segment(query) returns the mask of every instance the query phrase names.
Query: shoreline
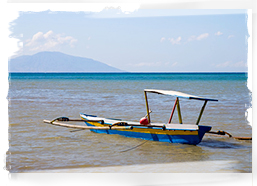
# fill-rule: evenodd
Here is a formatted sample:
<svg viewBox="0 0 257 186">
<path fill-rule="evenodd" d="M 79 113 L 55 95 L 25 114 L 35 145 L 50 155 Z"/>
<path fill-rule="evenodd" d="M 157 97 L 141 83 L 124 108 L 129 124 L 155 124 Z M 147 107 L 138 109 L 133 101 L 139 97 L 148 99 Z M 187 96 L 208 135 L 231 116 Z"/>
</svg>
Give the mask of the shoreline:
<svg viewBox="0 0 257 186">
<path fill-rule="evenodd" d="M 117 166 L 97 167 L 75 168 L 52 169 L 42 170 L 33 170 L 20 173 L 241 173 L 234 168 L 238 162 L 232 160 L 228 161 L 224 160 L 219 161 L 207 161 L 185 162 L 167 163 L 159 164 L 155 164 L 133 165 Z"/>
</svg>

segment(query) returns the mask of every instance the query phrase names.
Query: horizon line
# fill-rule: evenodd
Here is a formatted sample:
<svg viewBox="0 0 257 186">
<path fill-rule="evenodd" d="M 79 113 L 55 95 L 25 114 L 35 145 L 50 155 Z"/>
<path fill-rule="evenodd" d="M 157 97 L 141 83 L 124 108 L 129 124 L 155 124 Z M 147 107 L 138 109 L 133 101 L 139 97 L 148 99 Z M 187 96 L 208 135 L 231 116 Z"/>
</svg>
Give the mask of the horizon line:
<svg viewBox="0 0 257 186">
<path fill-rule="evenodd" d="M 222 72 L 224 71 L 217 72 L 219 71 L 210 72 L 212 71 L 198 72 L 189 72 L 185 71 L 175 72 L 58 72 L 52 71 L 54 72 L 8 72 L 9 74 L 12 73 L 32 73 L 30 74 L 35 73 L 33 74 L 38 73 L 45 73 L 43 74 L 52 73 L 75 73 L 73 74 L 78 73 L 122 73 L 120 74 L 127 73 L 248 73 L 248 71 L 244 72 L 240 72 L 234 71 L 236 72 L 230 71 L 232 72 L 226 71 Z"/>
</svg>

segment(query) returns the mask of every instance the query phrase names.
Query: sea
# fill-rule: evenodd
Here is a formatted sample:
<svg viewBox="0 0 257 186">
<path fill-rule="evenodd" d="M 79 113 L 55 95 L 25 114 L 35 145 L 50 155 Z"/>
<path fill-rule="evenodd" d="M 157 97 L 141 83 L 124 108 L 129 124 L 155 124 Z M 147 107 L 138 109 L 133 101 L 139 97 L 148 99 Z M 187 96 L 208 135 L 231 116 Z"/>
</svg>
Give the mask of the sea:
<svg viewBox="0 0 257 186">
<path fill-rule="evenodd" d="M 138 121 L 146 115 L 146 110 L 144 94 L 144 89 L 153 89 L 172 90 L 209 98 L 218 99 L 218 102 L 208 102 L 199 124 L 212 126 L 212 131 L 224 130 L 234 137 L 252 137 L 252 128 L 247 118 L 247 111 L 251 106 L 251 93 L 247 87 L 248 73 L 9 73 L 9 88 L 8 95 L 9 107 L 8 111 L 9 117 L 9 148 L 6 153 L 6 169 L 11 173 L 33 172 L 41 170 L 54 170 L 80 168 L 98 168 L 118 166 L 155 165 L 163 166 L 170 163 L 196 163 L 192 173 L 197 172 L 202 162 L 223 162 L 229 165 L 217 170 L 210 166 L 209 172 L 219 172 L 252 173 L 252 140 L 241 140 L 215 135 L 205 135 L 201 143 L 194 145 L 167 143 L 126 137 L 117 135 L 99 134 L 85 130 L 80 131 L 51 125 L 44 123 L 44 119 L 50 120 L 59 117 L 79 118 L 79 113 L 84 113 L 109 118 L 117 118 L 134 121 Z M 148 96 L 152 122 L 160 122 L 167 123 L 175 100 L 175 97 L 148 93 Z M 183 123 L 190 124 L 195 124 L 204 101 L 180 99 L 180 104 Z M 178 123 L 177 113 L 175 112 L 172 123 Z M 84 125 L 84 122 L 73 122 L 70 124 Z M 183 173 L 183 169 L 178 166 L 176 172 Z"/>
</svg>

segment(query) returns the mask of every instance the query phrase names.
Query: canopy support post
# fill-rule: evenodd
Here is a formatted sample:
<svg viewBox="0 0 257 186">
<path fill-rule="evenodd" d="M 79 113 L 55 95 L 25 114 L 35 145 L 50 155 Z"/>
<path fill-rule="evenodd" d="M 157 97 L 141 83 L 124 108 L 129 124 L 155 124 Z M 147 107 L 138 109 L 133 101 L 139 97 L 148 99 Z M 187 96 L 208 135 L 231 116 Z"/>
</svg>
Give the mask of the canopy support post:
<svg viewBox="0 0 257 186">
<path fill-rule="evenodd" d="M 180 109 L 179 100 L 177 97 L 177 104 L 176 102 L 178 115 L 179 121 L 179 123 L 182 124 L 182 118 Z"/>
<path fill-rule="evenodd" d="M 196 125 L 198 125 L 202 116 L 203 112 L 208 101 L 206 100 L 205 99 L 204 105 L 203 105 L 199 115 L 198 120 L 197 119 Z"/>
<path fill-rule="evenodd" d="M 150 118 L 149 106 L 148 105 L 147 93 L 148 92 L 144 91 L 145 99 L 147 112 L 147 116 L 149 124 L 151 123 Z"/>
<path fill-rule="evenodd" d="M 168 122 L 170 124 L 175 110 L 178 98 L 176 98 L 172 111 Z"/>
</svg>

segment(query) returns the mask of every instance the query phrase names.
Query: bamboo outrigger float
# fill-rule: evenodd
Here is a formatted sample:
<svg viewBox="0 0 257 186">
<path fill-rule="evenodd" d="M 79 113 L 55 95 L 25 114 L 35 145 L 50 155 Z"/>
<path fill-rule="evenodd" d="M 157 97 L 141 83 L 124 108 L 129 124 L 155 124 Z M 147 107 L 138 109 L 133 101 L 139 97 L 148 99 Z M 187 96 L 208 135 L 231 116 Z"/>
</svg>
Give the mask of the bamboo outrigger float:
<svg viewBox="0 0 257 186">
<path fill-rule="evenodd" d="M 179 143 L 196 145 L 201 142 L 202 139 L 205 134 L 210 131 L 212 127 L 210 126 L 199 125 L 202 116 L 207 103 L 209 101 L 217 102 L 217 99 L 211 99 L 187 94 L 175 91 L 150 89 L 145 89 L 144 92 L 146 105 L 147 115 L 138 122 L 129 121 L 118 119 L 112 119 L 99 117 L 92 115 L 80 114 L 81 120 L 85 122 L 86 126 L 73 125 L 60 123 L 56 121 L 68 121 L 69 119 L 64 117 L 53 120 L 52 121 L 44 120 L 44 122 L 55 125 L 71 128 L 82 130 L 86 130 L 87 129 L 97 133 L 113 134 L 117 134 L 122 135 L 128 137 L 139 138 L 147 140 L 159 141 L 164 142 Z M 175 96 L 176 98 L 170 117 L 167 123 L 151 123 L 150 111 L 147 97 L 147 93 L 155 93 L 164 95 Z M 180 99 L 198 100 L 204 102 L 199 114 L 198 118 L 195 123 L 191 124 L 183 124 L 180 108 L 179 98 Z M 171 123 L 174 113 L 175 109 L 177 109 L 178 116 L 179 120 L 178 124 Z"/>
</svg>

